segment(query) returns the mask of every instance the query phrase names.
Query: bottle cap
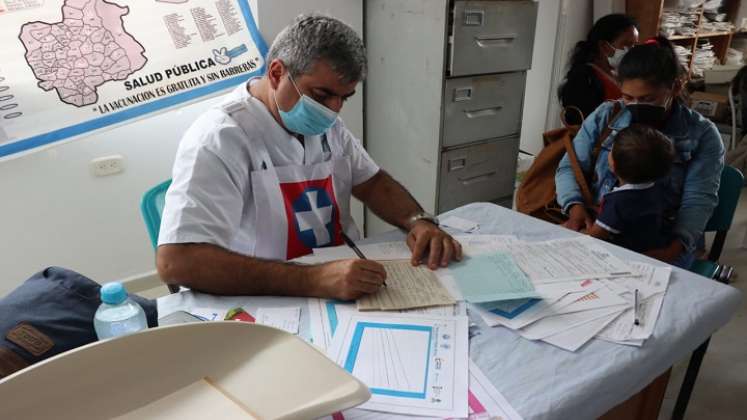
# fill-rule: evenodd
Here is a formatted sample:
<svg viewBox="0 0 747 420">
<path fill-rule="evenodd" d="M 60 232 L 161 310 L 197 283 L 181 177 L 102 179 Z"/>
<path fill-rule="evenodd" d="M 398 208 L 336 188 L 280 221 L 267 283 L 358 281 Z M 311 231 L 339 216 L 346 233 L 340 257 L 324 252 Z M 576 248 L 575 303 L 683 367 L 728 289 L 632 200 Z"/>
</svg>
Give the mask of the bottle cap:
<svg viewBox="0 0 747 420">
<path fill-rule="evenodd" d="M 122 303 L 127 299 L 128 295 L 126 290 L 122 284 L 118 282 L 111 282 L 103 285 L 100 290 L 100 295 L 102 302 L 112 305 L 116 305 Z"/>
</svg>

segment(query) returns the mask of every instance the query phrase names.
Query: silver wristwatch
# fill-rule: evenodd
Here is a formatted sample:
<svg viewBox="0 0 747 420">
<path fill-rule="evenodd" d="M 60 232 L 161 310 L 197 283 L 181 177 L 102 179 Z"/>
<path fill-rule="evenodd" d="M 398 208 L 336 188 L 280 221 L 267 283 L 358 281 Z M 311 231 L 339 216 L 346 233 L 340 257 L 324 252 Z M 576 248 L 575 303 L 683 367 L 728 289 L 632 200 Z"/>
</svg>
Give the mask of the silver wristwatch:
<svg viewBox="0 0 747 420">
<path fill-rule="evenodd" d="M 439 226 L 439 221 L 437 217 L 429 213 L 425 212 L 421 212 L 413 216 L 408 220 L 409 226 L 411 226 L 416 222 L 422 220 L 428 221 L 429 222 L 437 226 Z"/>
</svg>

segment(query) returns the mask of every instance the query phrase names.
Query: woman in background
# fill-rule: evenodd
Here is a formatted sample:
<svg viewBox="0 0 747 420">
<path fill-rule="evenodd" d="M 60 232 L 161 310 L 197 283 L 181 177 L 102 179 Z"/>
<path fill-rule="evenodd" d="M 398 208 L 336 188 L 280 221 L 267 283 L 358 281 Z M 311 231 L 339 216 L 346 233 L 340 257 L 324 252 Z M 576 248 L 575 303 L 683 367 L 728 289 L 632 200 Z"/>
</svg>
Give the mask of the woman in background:
<svg viewBox="0 0 747 420">
<path fill-rule="evenodd" d="M 608 100 L 618 100 L 622 95 L 616 77 L 616 70 L 623 57 L 628 50 L 638 43 L 638 30 L 636 21 L 632 17 L 622 14 L 610 14 L 599 19 L 594 25 L 588 34 L 586 39 L 577 43 L 571 55 L 569 69 L 564 81 L 559 90 L 559 99 L 563 107 L 575 106 L 582 111 L 584 117 L 590 115 L 599 105 Z M 571 124 L 580 124 L 579 116 L 573 112 L 567 112 L 567 122 Z"/>
</svg>

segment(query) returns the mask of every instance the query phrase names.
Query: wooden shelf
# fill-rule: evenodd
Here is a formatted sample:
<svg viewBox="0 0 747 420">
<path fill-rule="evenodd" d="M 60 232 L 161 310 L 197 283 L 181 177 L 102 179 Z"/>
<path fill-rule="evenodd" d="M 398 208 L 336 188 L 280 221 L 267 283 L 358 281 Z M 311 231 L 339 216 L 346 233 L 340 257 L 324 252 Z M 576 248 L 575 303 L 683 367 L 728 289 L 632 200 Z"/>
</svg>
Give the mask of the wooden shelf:
<svg viewBox="0 0 747 420">
<path fill-rule="evenodd" d="M 667 38 L 668 39 L 671 41 L 682 40 L 691 40 L 696 38 L 698 36 L 696 35 L 674 35 Z"/>
<path fill-rule="evenodd" d="M 626 0 L 626 13 L 632 16 L 638 21 L 641 41 L 654 36 L 660 33 L 660 23 L 664 7 L 665 0 Z M 732 40 L 735 35 L 747 34 L 747 31 L 737 30 L 736 31 L 702 32 L 691 35 L 675 35 L 667 38 L 672 41 L 679 41 L 678 44 L 690 49 L 691 53 L 690 60 L 687 66 L 688 76 L 692 77 L 693 62 L 699 39 L 707 37 L 714 46 L 714 52 L 720 64 L 724 63 L 727 52 Z M 725 0 L 723 5 L 729 22 L 735 22 L 741 0 Z M 693 10 L 699 15 L 694 25 L 699 28 L 704 20 L 703 7 L 701 6 Z"/>
<path fill-rule="evenodd" d="M 707 32 L 705 33 L 699 33 L 695 36 L 698 38 L 721 37 L 719 36 L 729 36 L 734 34 L 734 32 Z"/>
<path fill-rule="evenodd" d="M 726 36 L 733 35 L 739 32 L 706 32 L 704 33 L 700 33 L 693 35 L 674 35 L 666 38 L 671 41 L 684 40 L 691 40 L 697 38 L 706 38 Z M 741 33 L 747 33 L 747 31 L 742 31 Z"/>
</svg>

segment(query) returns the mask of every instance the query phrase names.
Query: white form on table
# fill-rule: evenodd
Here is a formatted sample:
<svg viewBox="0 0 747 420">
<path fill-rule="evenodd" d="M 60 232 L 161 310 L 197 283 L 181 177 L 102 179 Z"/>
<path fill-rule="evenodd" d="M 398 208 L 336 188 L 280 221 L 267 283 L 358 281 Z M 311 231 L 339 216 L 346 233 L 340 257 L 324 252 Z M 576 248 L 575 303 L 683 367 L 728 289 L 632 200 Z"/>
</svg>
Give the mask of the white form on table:
<svg viewBox="0 0 747 420">
<path fill-rule="evenodd" d="M 401 314 L 394 315 L 351 313 L 341 319 L 326 355 L 367 385 L 372 393 L 371 399 L 359 407 L 371 410 L 413 415 L 461 418 L 468 416 L 468 318 L 459 316 L 447 317 Z"/>
</svg>

